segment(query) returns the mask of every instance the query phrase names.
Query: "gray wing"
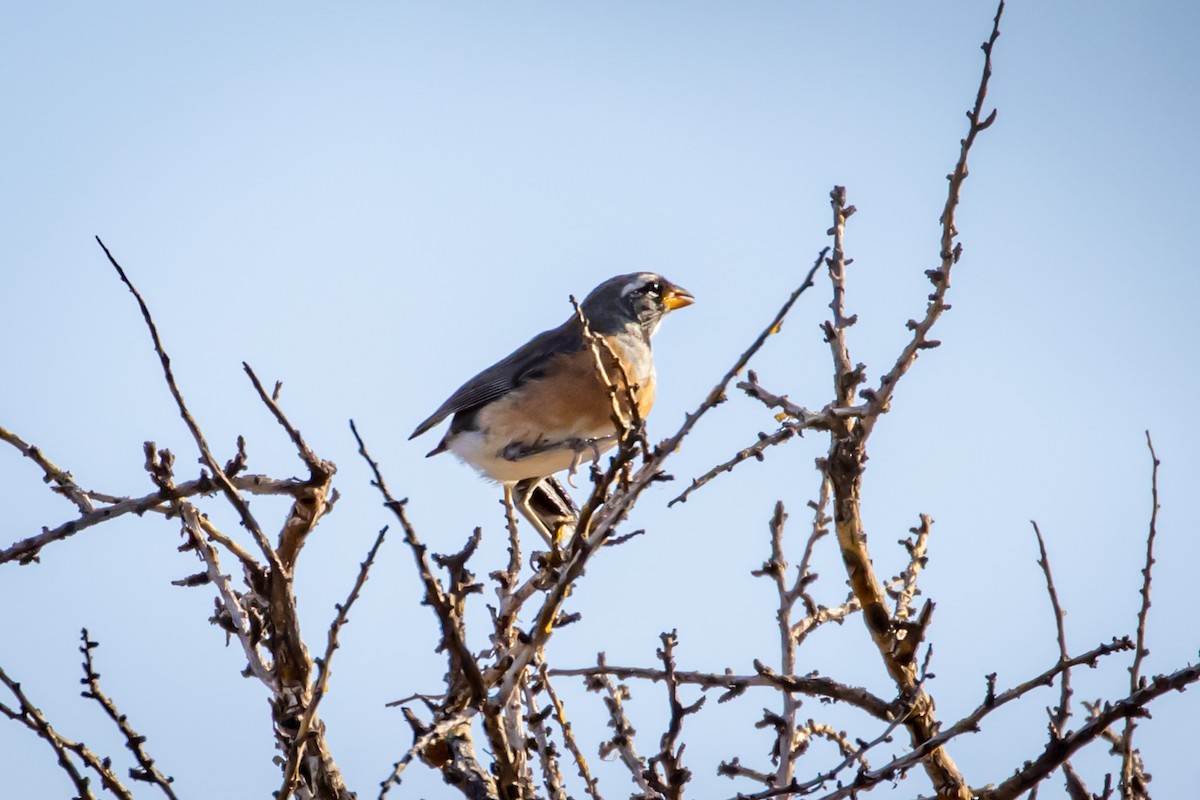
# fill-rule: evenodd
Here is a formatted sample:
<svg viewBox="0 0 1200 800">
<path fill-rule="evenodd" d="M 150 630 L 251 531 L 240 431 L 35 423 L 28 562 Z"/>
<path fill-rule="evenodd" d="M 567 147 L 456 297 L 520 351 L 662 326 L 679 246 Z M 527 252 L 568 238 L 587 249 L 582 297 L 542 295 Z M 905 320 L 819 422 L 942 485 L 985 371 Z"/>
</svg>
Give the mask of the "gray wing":
<svg viewBox="0 0 1200 800">
<path fill-rule="evenodd" d="M 519 385 L 525 377 L 558 353 L 575 350 L 582 346 L 582 335 L 577 318 L 573 318 L 557 328 L 543 332 L 505 358 L 480 373 L 461 386 L 428 418 L 417 426 L 409 438 L 414 438 L 429 430 L 451 415 L 481 406 L 506 394 Z"/>
</svg>

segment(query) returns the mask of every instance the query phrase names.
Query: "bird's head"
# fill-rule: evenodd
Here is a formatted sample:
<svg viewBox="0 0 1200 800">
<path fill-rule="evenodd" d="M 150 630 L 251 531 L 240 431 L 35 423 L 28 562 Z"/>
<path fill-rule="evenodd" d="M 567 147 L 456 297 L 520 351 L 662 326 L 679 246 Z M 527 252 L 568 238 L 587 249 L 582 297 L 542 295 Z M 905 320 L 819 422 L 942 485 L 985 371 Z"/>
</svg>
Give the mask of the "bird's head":
<svg viewBox="0 0 1200 800">
<path fill-rule="evenodd" d="M 684 289 L 655 273 L 642 272 L 617 276 L 600 284 L 584 300 L 581 307 L 592 329 L 597 333 L 606 334 L 616 333 L 632 323 L 639 324 L 647 337 L 654 333 L 665 314 L 694 303 L 694 297 Z"/>
</svg>

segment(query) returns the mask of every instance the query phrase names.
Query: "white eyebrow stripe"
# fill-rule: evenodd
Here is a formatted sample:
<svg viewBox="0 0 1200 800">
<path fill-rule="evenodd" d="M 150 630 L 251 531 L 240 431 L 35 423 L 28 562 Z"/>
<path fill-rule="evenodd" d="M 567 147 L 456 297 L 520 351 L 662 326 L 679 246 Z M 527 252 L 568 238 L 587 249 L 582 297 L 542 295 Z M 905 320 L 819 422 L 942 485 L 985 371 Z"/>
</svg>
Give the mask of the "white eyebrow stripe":
<svg viewBox="0 0 1200 800">
<path fill-rule="evenodd" d="M 653 273 L 639 273 L 621 289 L 620 296 L 624 297 L 650 282 L 654 280 L 658 280 L 658 276 Z"/>
</svg>

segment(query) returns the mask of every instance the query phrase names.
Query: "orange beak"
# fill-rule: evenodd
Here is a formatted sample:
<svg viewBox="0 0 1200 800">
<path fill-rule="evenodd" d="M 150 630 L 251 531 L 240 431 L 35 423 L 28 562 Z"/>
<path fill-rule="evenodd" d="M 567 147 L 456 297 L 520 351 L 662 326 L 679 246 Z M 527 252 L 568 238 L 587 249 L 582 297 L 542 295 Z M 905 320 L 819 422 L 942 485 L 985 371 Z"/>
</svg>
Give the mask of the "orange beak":
<svg viewBox="0 0 1200 800">
<path fill-rule="evenodd" d="M 695 302 L 694 296 L 680 287 L 672 285 L 663 296 L 663 305 L 669 310 L 674 310 L 691 305 Z"/>
</svg>

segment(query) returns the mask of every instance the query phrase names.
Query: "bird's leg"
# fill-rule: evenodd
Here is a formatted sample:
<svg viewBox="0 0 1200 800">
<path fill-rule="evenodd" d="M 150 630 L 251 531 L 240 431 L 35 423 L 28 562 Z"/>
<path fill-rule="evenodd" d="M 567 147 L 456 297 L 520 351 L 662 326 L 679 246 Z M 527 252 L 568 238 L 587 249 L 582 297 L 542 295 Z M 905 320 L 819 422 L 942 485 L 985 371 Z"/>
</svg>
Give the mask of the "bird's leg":
<svg viewBox="0 0 1200 800">
<path fill-rule="evenodd" d="M 578 517 L 578 509 L 559 481 L 552 477 L 526 479 L 515 484 L 511 491 L 514 506 L 534 527 L 555 553 L 559 552 L 561 542 L 573 535 L 575 523 Z"/>
<path fill-rule="evenodd" d="M 575 447 L 572 457 L 572 461 L 567 471 L 566 478 L 567 483 L 573 488 L 578 488 L 573 480 L 581 460 L 582 450 Z"/>
<path fill-rule="evenodd" d="M 573 450 L 573 459 L 567 473 L 567 482 L 575 489 L 573 478 L 582 460 L 582 456 L 585 451 L 592 450 L 592 463 L 598 463 L 602 453 L 601 446 L 609 444 L 617 438 L 612 435 L 586 439 L 576 439 L 566 442 Z"/>
</svg>

